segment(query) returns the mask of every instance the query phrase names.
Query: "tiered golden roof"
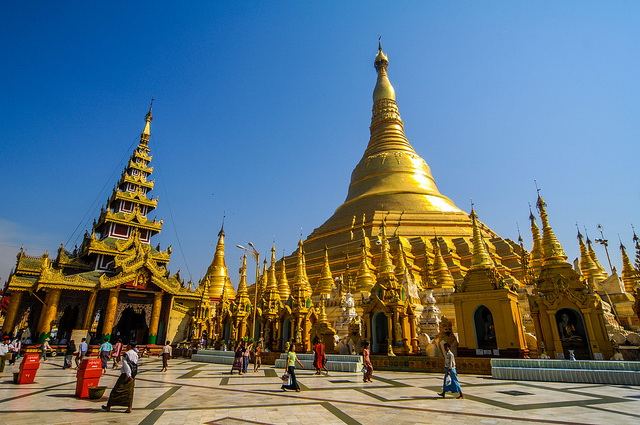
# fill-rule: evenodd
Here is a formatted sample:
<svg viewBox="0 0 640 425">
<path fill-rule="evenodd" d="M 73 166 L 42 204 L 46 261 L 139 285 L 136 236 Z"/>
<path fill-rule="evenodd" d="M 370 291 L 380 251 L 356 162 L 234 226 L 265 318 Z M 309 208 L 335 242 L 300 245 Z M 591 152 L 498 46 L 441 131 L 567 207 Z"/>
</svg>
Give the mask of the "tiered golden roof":
<svg viewBox="0 0 640 425">
<path fill-rule="evenodd" d="M 317 282 L 316 287 L 314 291 L 314 296 L 319 296 L 322 298 L 326 298 L 331 295 L 331 291 L 333 284 L 333 279 L 329 262 L 328 249 L 329 248 L 325 247 L 325 252 L 324 263 L 322 269 L 321 274 Z"/>
<path fill-rule="evenodd" d="M 637 289 L 640 289 L 640 275 L 639 273 L 632 264 L 626 252 L 625 246 L 621 242 L 620 247 L 622 258 L 622 279 L 625 287 L 625 291 L 631 294 L 635 294 Z"/>
<path fill-rule="evenodd" d="M 288 300 L 289 296 L 290 296 L 291 292 L 290 286 L 287 278 L 286 263 L 286 259 L 282 257 L 281 264 L 281 271 L 280 276 L 278 280 L 278 288 L 280 295 L 281 300 Z"/>
</svg>

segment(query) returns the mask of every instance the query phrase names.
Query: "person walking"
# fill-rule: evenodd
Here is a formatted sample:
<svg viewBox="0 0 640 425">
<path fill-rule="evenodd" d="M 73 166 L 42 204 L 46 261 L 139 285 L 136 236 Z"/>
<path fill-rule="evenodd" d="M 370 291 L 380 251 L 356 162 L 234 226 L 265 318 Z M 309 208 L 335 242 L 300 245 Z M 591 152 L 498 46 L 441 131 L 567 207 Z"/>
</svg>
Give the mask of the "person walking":
<svg viewBox="0 0 640 425">
<path fill-rule="evenodd" d="M 234 355 L 234 360 L 230 373 L 232 375 L 234 370 L 238 370 L 239 374 L 243 376 L 243 356 L 245 348 L 244 347 L 244 343 L 245 342 L 241 341 L 240 342 L 236 348 Z"/>
<path fill-rule="evenodd" d="M 300 366 L 300 368 L 304 369 L 304 367 L 297 357 L 294 344 L 291 344 L 287 353 L 287 361 L 286 363 L 287 367 L 286 372 L 289 376 L 289 385 L 282 385 L 281 390 L 286 391 L 287 389 L 294 390 L 300 393 L 300 388 L 297 382 L 295 374 L 295 367 L 296 361 Z"/>
<path fill-rule="evenodd" d="M 112 368 L 115 369 L 119 368 L 119 364 L 121 359 L 123 346 L 122 339 L 118 339 L 118 340 L 115 345 L 114 344 L 113 350 L 111 355 L 113 360 L 113 364 Z"/>
<path fill-rule="evenodd" d="M 86 341 L 86 338 L 82 338 L 81 342 L 78 348 L 78 352 L 76 358 L 75 357 L 76 368 L 79 368 L 80 364 L 84 359 L 87 353 L 88 349 L 88 345 Z"/>
<path fill-rule="evenodd" d="M 363 375 L 363 382 L 372 382 L 373 366 L 371 362 L 370 355 L 369 345 L 370 345 L 368 341 L 363 341 L 363 364 L 365 369 L 365 373 Z"/>
<path fill-rule="evenodd" d="M 326 368 L 326 362 L 325 347 L 322 343 L 318 337 L 316 337 L 313 342 L 314 346 L 313 345 L 314 359 L 314 366 L 316 370 L 315 375 L 321 375 L 321 372 L 323 369 L 328 377 L 328 371 Z"/>
<path fill-rule="evenodd" d="M 69 368 L 73 369 L 72 364 L 73 357 L 76 351 L 76 347 L 75 342 L 74 340 L 69 340 L 67 344 L 65 352 L 64 357 L 63 369 L 69 369 Z"/>
<path fill-rule="evenodd" d="M 0 374 L 2 374 L 4 370 L 5 366 L 6 357 L 9 352 L 8 337 L 0 341 Z"/>
<path fill-rule="evenodd" d="M 247 373 L 249 363 L 250 353 L 250 348 L 249 346 L 245 346 L 242 355 L 243 364 L 242 365 L 242 373 L 245 374 Z"/>
<path fill-rule="evenodd" d="M 464 398 L 459 382 L 457 378 L 455 357 L 451 351 L 449 342 L 444 344 L 445 354 L 445 373 L 442 392 L 437 394 L 443 398 L 445 398 L 445 392 L 459 393 L 457 399 L 462 399 Z"/>
<path fill-rule="evenodd" d="M 108 412 L 112 406 L 122 406 L 127 407 L 124 413 L 131 413 L 133 401 L 135 382 L 135 378 L 138 371 L 138 362 L 139 358 L 136 352 L 136 343 L 132 341 L 129 345 L 129 350 L 123 354 L 122 359 L 121 373 L 115 385 L 110 394 L 107 404 L 102 406 L 102 409 Z"/>
<path fill-rule="evenodd" d="M 46 338 L 42 344 L 41 347 L 41 354 L 40 356 L 43 362 L 46 362 L 47 358 L 47 351 L 51 351 L 51 347 L 49 341 L 51 340 L 48 338 Z"/>
<path fill-rule="evenodd" d="M 102 368 L 103 374 L 106 373 L 108 365 L 109 358 L 113 349 L 112 345 L 109 341 L 109 337 L 105 337 L 102 344 L 99 349 L 101 362 L 102 364 Z"/>
<path fill-rule="evenodd" d="M 163 365 L 161 371 L 162 372 L 166 372 L 168 367 L 168 361 L 172 356 L 172 348 L 168 339 L 163 347 L 161 352 Z"/>
<path fill-rule="evenodd" d="M 9 350 L 11 354 L 11 359 L 10 357 L 9 365 L 13 365 L 16 361 L 20 354 L 21 347 L 21 343 L 19 339 L 18 338 L 14 338 L 9 345 Z"/>
<path fill-rule="evenodd" d="M 255 346 L 254 359 L 254 372 L 257 372 L 261 365 L 261 360 L 262 344 L 262 340 L 259 340 Z"/>
</svg>

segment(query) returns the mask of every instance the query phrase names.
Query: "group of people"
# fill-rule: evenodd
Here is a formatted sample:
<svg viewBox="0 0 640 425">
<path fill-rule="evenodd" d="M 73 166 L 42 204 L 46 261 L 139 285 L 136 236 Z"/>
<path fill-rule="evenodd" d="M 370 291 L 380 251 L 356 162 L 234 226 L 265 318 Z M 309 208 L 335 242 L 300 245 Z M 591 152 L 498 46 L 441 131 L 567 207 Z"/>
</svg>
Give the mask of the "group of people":
<svg viewBox="0 0 640 425">
<path fill-rule="evenodd" d="M 255 343 L 251 343 L 247 344 L 243 339 L 239 342 L 234 352 L 234 359 L 230 373 L 233 374 L 234 370 L 238 371 L 240 375 L 247 373 L 251 354 L 254 358 L 254 372 L 257 372 L 261 365 L 262 343 L 263 345 L 262 339 L 261 339 Z"/>
</svg>

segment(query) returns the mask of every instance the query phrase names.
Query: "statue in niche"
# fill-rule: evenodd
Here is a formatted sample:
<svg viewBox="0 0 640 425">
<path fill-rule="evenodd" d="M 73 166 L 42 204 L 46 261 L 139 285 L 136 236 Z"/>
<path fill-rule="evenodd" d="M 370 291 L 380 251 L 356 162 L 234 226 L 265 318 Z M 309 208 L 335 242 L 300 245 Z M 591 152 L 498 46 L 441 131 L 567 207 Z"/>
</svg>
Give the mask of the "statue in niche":
<svg viewBox="0 0 640 425">
<path fill-rule="evenodd" d="M 565 313 L 561 315 L 561 317 L 558 323 L 560 334 L 561 340 L 565 340 L 574 338 L 579 337 L 576 333 L 576 329 L 570 318 L 569 314 Z"/>
<path fill-rule="evenodd" d="M 495 345 L 496 336 L 495 331 L 495 326 L 493 321 L 492 314 L 488 313 L 485 319 L 485 333 L 484 338 L 488 346 L 489 345 Z"/>
</svg>

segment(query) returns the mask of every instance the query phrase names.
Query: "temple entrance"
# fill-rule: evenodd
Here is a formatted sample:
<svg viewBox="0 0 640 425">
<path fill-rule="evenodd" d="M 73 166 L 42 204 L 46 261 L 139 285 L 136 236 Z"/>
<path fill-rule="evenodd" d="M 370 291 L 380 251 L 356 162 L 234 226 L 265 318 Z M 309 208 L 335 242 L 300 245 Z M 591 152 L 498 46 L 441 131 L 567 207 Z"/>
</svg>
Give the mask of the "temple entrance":
<svg viewBox="0 0 640 425">
<path fill-rule="evenodd" d="M 577 360 L 589 360 L 592 358 L 583 319 L 581 314 L 574 309 L 565 308 L 558 311 L 555 316 L 558 327 L 559 334 L 564 353 L 565 359 L 570 359 L 570 354 L 569 350 L 572 350 Z"/>
<path fill-rule="evenodd" d="M 281 343 L 281 351 L 285 351 L 285 347 L 286 343 L 292 339 L 291 330 L 291 320 L 288 318 L 283 321 L 282 327 L 282 331 L 281 336 L 282 334 Z"/>
<path fill-rule="evenodd" d="M 477 347 L 481 349 L 485 349 L 489 350 L 498 349 L 494 322 L 493 317 L 489 309 L 481 304 L 476 310 L 474 314 L 474 321 L 476 337 Z"/>
<path fill-rule="evenodd" d="M 235 341 L 230 341 L 231 333 L 231 324 L 228 320 L 224 325 L 223 332 L 223 340 L 226 342 L 230 342 L 235 343 Z"/>
<path fill-rule="evenodd" d="M 58 323 L 58 339 L 69 338 L 73 329 L 75 329 L 78 318 L 79 312 L 79 306 L 67 306 L 64 311 Z"/>
<path fill-rule="evenodd" d="M 372 325 L 372 354 L 383 354 L 387 353 L 388 337 L 388 325 L 387 316 L 382 312 L 378 312 L 373 316 Z"/>
<path fill-rule="evenodd" d="M 123 310 L 117 325 L 113 329 L 113 336 L 112 340 L 122 339 L 123 343 L 127 344 L 133 340 L 139 344 L 145 344 L 148 337 L 148 326 L 146 322 L 146 317 L 145 310 L 141 309 L 136 311 L 133 307 L 128 307 Z"/>
</svg>

